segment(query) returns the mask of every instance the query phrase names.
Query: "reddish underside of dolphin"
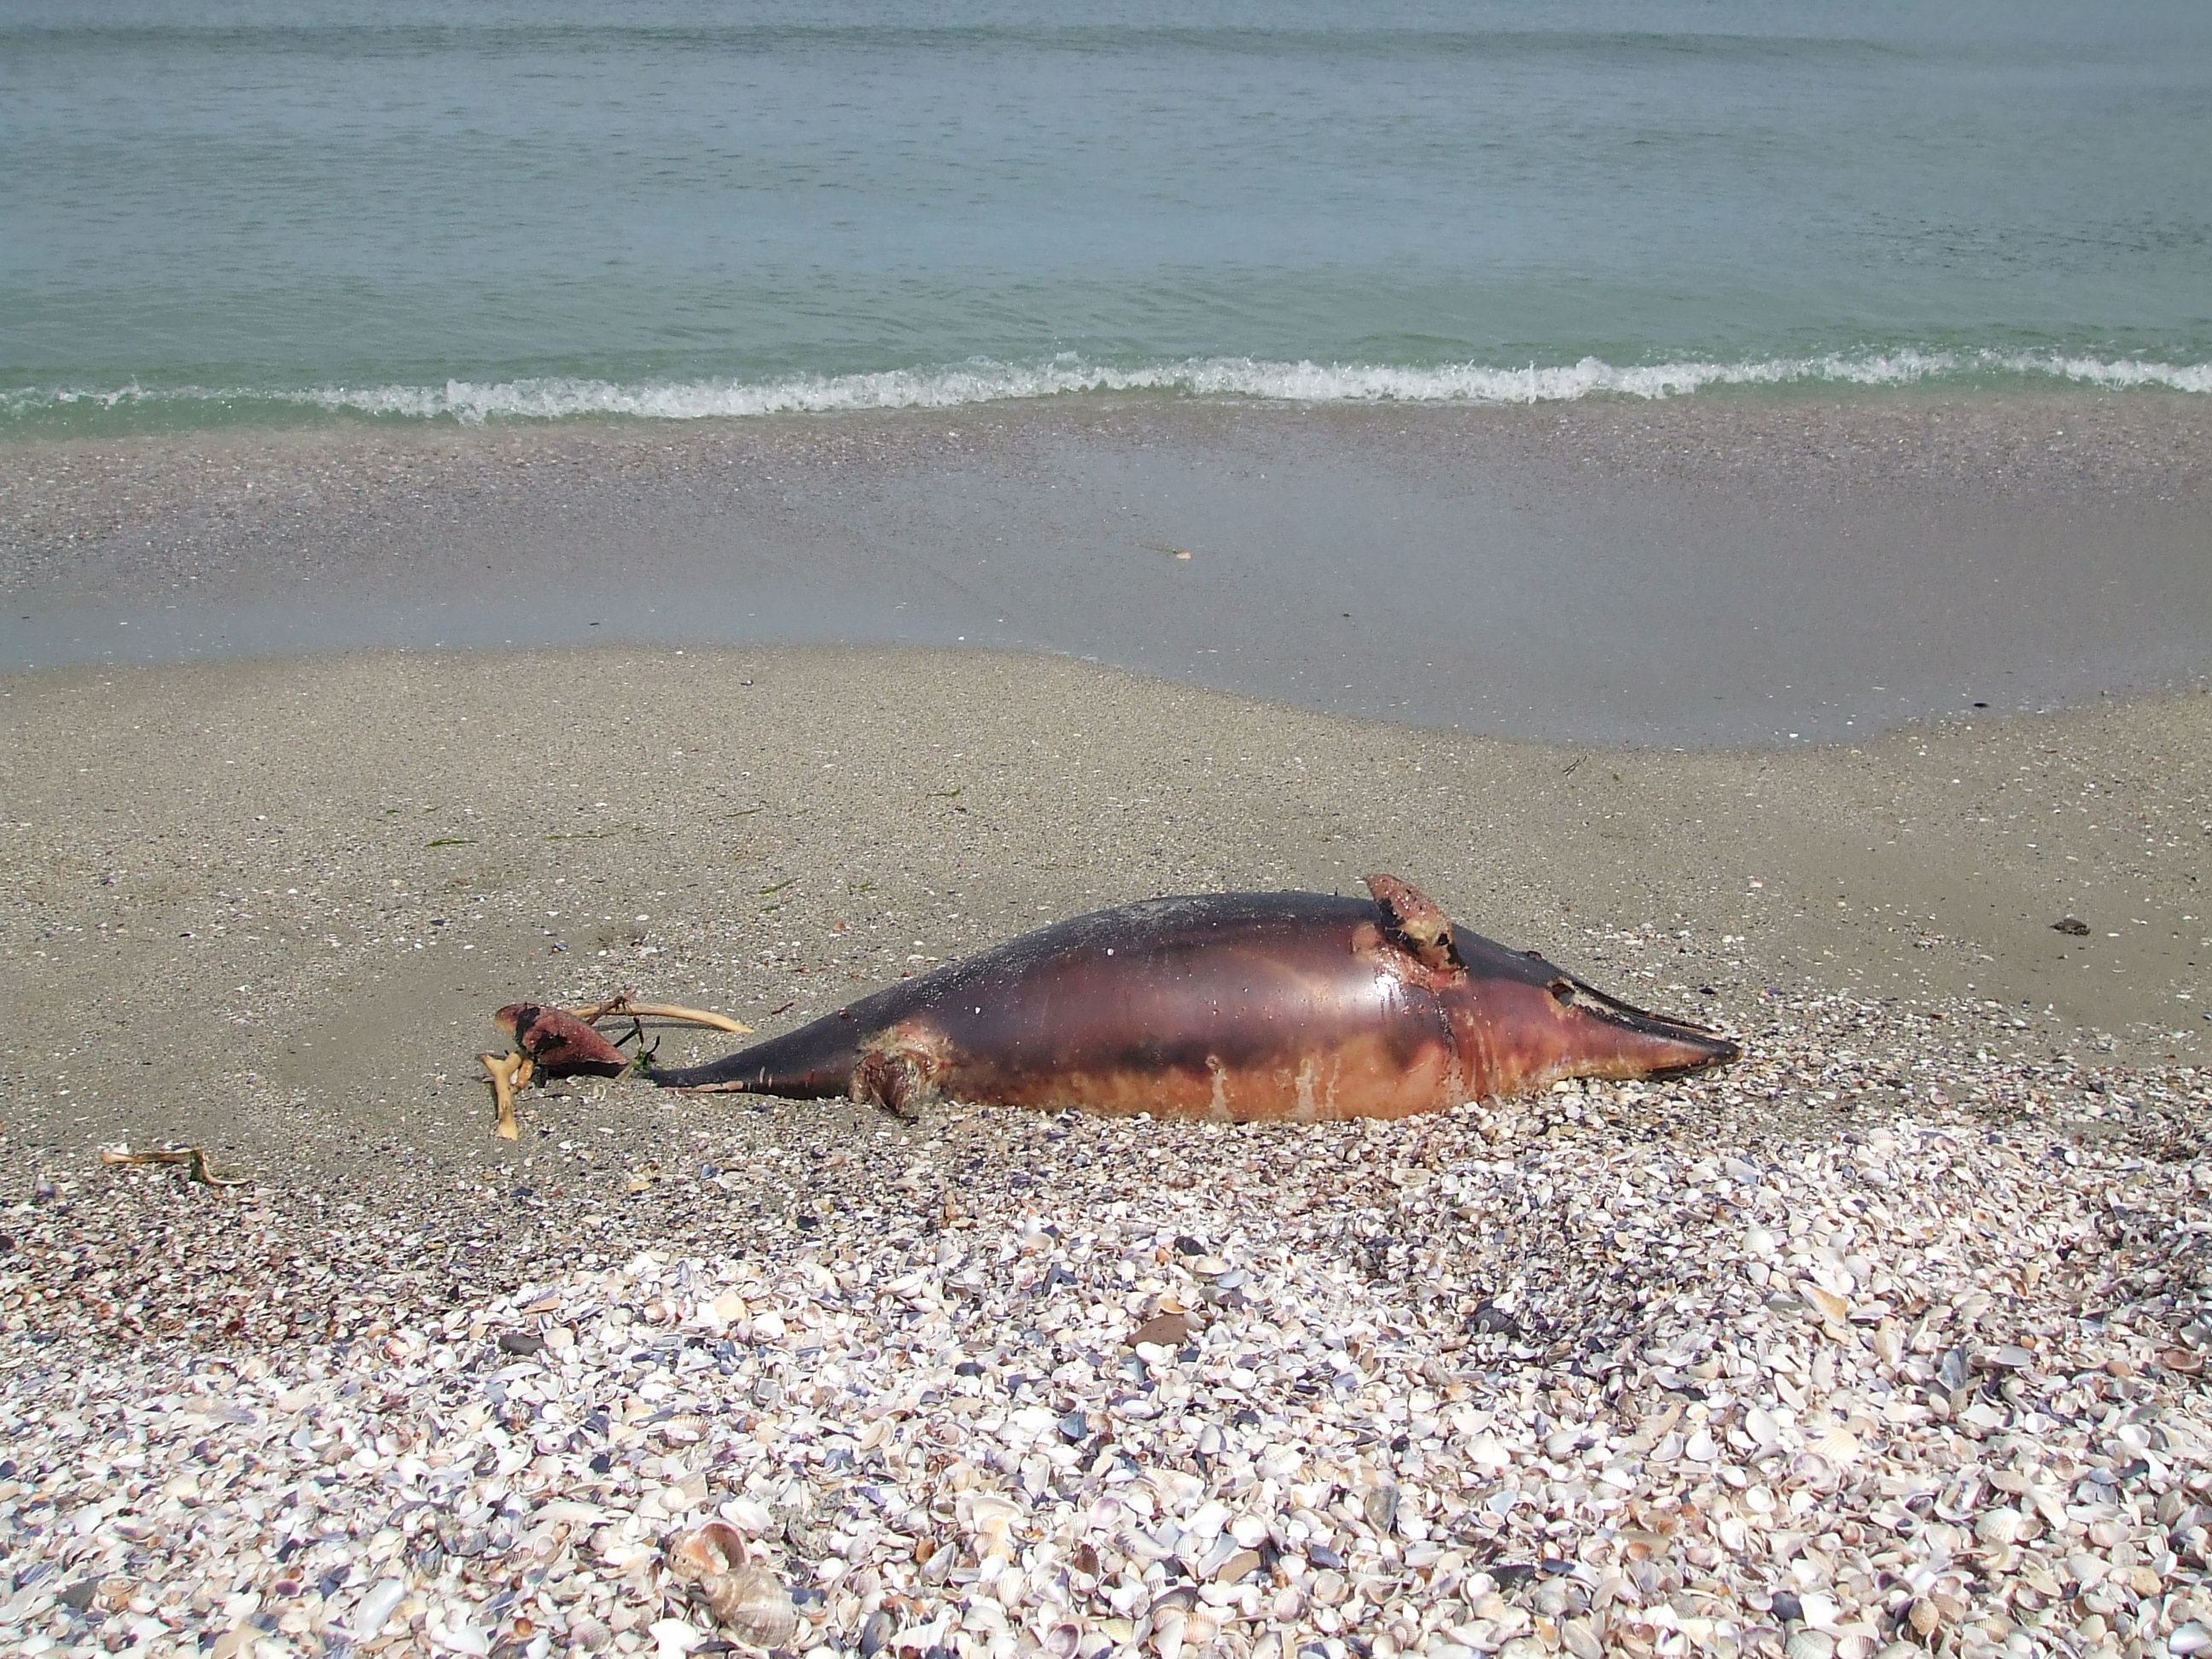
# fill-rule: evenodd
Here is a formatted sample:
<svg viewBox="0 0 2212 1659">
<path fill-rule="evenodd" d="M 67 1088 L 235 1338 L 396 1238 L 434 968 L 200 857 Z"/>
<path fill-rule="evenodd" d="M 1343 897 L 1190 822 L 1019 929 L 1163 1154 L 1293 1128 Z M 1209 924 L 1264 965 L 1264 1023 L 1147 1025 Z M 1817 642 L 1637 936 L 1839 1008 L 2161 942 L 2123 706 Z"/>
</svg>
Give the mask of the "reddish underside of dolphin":
<svg viewBox="0 0 2212 1659">
<path fill-rule="evenodd" d="M 1243 1121 L 1394 1117 L 1454 1108 L 1471 1099 L 1534 1091 L 1566 1077 L 1636 1079 L 1696 1071 L 1736 1058 L 1737 1045 L 1701 1027 L 1638 1011 L 1572 979 L 1548 963 L 1455 927 L 1436 906 L 1395 877 L 1376 876 L 1370 902 L 1307 893 L 1205 895 L 1142 902 L 1066 921 L 908 981 L 707 1066 L 654 1073 L 664 1086 L 811 1097 L 848 1096 L 904 1111 L 939 1096 L 985 1103 Z"/>
</svg>

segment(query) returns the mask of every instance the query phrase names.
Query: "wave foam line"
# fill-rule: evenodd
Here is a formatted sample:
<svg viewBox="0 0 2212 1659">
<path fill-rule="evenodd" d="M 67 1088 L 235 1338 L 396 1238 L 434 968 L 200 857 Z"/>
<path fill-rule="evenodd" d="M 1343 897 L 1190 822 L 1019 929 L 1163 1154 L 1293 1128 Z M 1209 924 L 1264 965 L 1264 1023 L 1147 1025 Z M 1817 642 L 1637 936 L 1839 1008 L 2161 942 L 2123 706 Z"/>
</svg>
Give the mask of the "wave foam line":
<svg viewBox="0 0 2212 1659">
<path fill-rule="evenodd" d="M 1397 402 L 1482 404 L 1570 402 L 1598 395 L 1659 400 L 1717 386 L 1832 383 L 1875 387 L 2004 374 L 2051 379 L 2112 389 L 2148 388 L 2212 394 L 2212 363 L 2177 363 L 2034 353 L 1902 351 L 1738 362 L 1686 362 L 1620 367 L 1589 356 L 1572 365 L 1506 368 L 1474 363 L 1422 368 L 1230 358 L 1188 359 L 1134 368 L 1101 366 L 1067 357 L 1028 365 L 979 361 L 955 367 L 829 376 L 798 376 L 769 382 L 707 380 L 633 385 L 568 376 L 428 386 L 330 386 L 298 390 L 125 387 L 110 392 L 15 390 L 0 394 L 0 409 L 11 416 L 83 403 L 111 407 L 143 404 L 296 404 L 340 413 L 477 423 L 492 420 L 546 421 L 593 416 L 676 420 L 908 409 L 939 409 L 1088 392 L 1163 392 L 1317 404 Z"/>
</svg>

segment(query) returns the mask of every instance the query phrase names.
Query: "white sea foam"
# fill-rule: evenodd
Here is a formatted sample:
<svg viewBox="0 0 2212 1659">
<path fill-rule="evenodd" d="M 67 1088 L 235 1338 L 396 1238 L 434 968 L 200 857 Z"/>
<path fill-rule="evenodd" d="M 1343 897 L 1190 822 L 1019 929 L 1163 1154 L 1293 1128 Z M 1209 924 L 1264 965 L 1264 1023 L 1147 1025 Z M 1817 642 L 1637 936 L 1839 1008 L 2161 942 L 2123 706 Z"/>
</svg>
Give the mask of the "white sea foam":
<svg viewBox="0 0 2212 1659">
<path fill-rule="evenodd" d="M 21 388 L 0 393 L 0 413 L 20 418 L 71 405 L 204 404 L 223 406 L 304 405 L 338 413 L 474 423 L 494 420 L 548 421 L 588 416 L 676 420 L 902 409 L 941 409 L 1082 393 L 1141 392 L 1266 399 L 1304 404 L 1380 403 L 1492 404 L 1569 402 L 1596 396 L 1659 400 L 1713 387 L 1828 383 L 1869 387 L 2027 378 L 2118 389 L 2147 388 L 2212 395 L 2212 365 L 2034 353 L 1900 349 L 1884 352 L 1730 362 L 1686 361 L 1622 367 L 1590 356 L 1570 365 L 1509 367 L 1475 363 L 1421 367 L 1201 357 L 1120 368 L 1065 357 L 1030 364 L 975 361 L 951 367 L 770 380 L 698 380 L 630 384 L 572 377 L 297 389 L 125 387 L 104 392 Z"/>
</svg>

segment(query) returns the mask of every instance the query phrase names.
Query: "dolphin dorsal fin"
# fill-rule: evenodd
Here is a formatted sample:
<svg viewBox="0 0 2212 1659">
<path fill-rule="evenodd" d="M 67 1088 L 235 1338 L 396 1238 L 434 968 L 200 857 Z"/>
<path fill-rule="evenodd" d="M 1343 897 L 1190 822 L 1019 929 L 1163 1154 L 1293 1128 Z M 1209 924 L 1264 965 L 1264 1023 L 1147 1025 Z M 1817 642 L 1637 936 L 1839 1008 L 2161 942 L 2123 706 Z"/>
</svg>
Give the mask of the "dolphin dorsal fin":
<svg viewBox="0 0 2212 1659">
<path fill-rule="evenodd" d="M 1365 884 L 1385 914 L 1386 926 L 1424 965 L 1441 974 L 1464 967 L 1454 941 L 1454 924 L 1443 909 L 1413 885 L 1393 875 L 1377 872 L 1365 877 Z"/>
</svg>

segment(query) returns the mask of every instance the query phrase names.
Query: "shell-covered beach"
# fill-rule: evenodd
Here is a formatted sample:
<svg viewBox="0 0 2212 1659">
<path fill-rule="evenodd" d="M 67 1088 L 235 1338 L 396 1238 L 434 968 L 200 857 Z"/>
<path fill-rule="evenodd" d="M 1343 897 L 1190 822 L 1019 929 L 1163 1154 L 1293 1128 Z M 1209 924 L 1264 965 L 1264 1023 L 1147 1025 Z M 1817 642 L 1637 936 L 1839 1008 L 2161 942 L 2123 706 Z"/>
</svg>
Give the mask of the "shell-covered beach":
<svg viewBox="0 0 2212 1659">
<path fill-rule="evenodd" d="M 2011 1024 L 1974 1002 L 1899 1014 L 1853 1000 L 1777 1000 L 1751 1037 L 1771 1054 L 1720 1082 L 1563 1089 L 1534 1103 L 1389 1125 L 1235 1127 L 969 1111 L 896 1131 L 815 1108 L 714 1117 L 643 1174 L 424 1176 L 404 1211 L 268 1182 L 225 1198 L 170 1176 L 9 1157 L 33 1195 L 8 1215 L 5 1526 L 14 1592 L 0 1611 L 15 1651 L 701 1652 L 738 1643 L 826 1654 L 1484 1654 L 2192 1652 L 2205 1639 L 2212 1422 L 2202 1382 L 2212 1299 L 2201 1073 L 2008 1066 L 1978 1058 Z M 745 1539 L 746 1594 L 714 1611 L 682 1562 L 682 1541 L 718 1518 Z"/>
</svg>

